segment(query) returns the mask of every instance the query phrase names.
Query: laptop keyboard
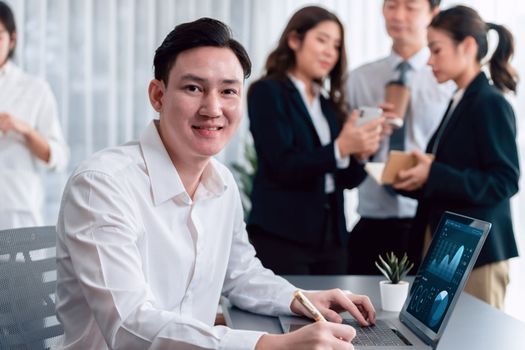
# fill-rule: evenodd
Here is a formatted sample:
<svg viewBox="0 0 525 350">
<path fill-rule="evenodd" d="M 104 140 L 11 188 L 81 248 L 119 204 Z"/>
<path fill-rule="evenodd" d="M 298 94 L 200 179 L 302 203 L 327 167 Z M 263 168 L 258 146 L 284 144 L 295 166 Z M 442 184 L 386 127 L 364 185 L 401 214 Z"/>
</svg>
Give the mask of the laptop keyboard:
<svg viewBox="0 0 525 350">
<path fill-rule="evenodd" d="M 406 346 L 407 344 L 397 335 L 395 330 L 391 329 L 389 325 L 379 319 L 374 326 L 361 327 L 356 320 L 345 319 L 344 323 L 350 325 L 356 329 L 356 335 L 352 342 L 353 345 L 376 346 Z"/>
</svg>

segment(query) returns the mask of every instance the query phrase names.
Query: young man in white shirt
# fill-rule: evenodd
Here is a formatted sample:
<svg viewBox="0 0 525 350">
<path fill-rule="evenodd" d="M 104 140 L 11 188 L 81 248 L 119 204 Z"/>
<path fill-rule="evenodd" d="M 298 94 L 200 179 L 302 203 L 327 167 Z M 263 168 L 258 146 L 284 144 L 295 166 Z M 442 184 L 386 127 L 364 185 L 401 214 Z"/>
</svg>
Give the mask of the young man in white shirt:
<svg viewBox="0 0 525 350">
<path fill-rule="evenodd" d="M 426 40 L 427 27 L 439 9 L 440 0 L 384 0 L 383 11 L 387 33 L 392 39 L 392 51 L 389 56 L 364 65 L 351 72 L 347 88 L 348 100 L 351 108 L 380 105 L 385 111 L 385 117 L 404 117 L 404 128 L 398 131 L 398 150 L 410 151 L 414 149 L 424 150 L 431 136 L 439 124 L 455 87 L 452 83 L 439 85 L 427 64 L 430 54 Z M 408 253 L 410 259 L 418 265 L 421 255 L 423 237 L 411 237 L 411 227 L 418 201 L 397 194 L 392 190 L 380 185 L 369 176 L 358 188 L 359 201 L 357 211 L 361 217 L 351 233 L 348 245 L 349 273 L 363 275 L 380 274 L 373 262 L 382 254 L 393 250 L 396 254 Z M 406 116 L 393 116 L 393 106 L 385 103 L 385 85 L 391 81 L 401 80 L 400 64 L 404 61 L 409 62 L 405 77 L 411 96 Z M 394 149 L 391 135 L 384 138 L 378 152 L 370 159 L 377 162 L 386 161 L 390 149 Z M 387 121 L 383 129 L 393 132 Z M 413 271 L 418 271 L 416 266 Z"/>
<path fill-rule="evenodd" d="M 154 58 L 155 76 L 149 87 L 150 102 L 161 118 L 150 123 L 139 140 L 99 152 L 79 166 L 70 179 L 65 190 L 58 222 L 57 259 L 58 263 L 57 312 L 65 330 L 63 349 L 306 349 L 321 346 L 332 349 L 350 349 L 355 330 L 340 323 L 341 318 L 336 311 L 347 310 L 363 324 L 375 321 L 375 312 L 367 296 L 346 295 L 339 290 L 305 293 L 331 322 L 316 323 L 287 335 L 271 335 L 260 332 L 236 330 L 213 325 L 220 294 L 227 296 L 233 304 L 251 311 L 273 315 L 294 313 L 302 315 L 308 314 L 293 298 L 294 287 L 262 266 L 247 238 L 238 190 L 230 171 L 212 157 L 224 148 L 235 132 L 242 115 L 241 103 L 245 78 L 250 74 L 251 64 L 243 47 L 232 38 L 228 27 L 213 19 L 202 19 L 175 27 L 157 50 Z"/>
</svg>

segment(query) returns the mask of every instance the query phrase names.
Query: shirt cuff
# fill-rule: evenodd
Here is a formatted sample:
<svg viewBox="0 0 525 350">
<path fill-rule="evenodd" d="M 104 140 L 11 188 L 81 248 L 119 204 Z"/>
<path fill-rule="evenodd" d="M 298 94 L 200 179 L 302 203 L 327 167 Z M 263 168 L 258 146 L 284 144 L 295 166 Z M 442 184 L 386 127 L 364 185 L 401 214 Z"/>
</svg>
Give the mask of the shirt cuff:
<svg viewBox="0 0 525 350">
<path fill-rule="evenodd" d="M 69 156 L 69 152 L 67 148 L 64 149 L 63 145 L 53 140 L 48 140 L 50 151 L 50 157 L 48 163 L 41 161 L 45 168 L 52 170 L 58 171 L 62 171 L 66 168 Z"/>
<path fill-rule="evenodd" d="M 49 145 L 50 151 L 49 149 L 50 153 L 49 161 L 47 162 L 43 162 L 45 167 L 48 169 L 54 169 L 57 164 L 57 157 L 56 155 L 58 150 L 57 149 L 57 145 L 53 142 L 49 140 L 47 140 Z"/>
<path fill-rule="evenodd" d="M 257 343 L 261 337 L 268 333 L 264 332 L 252 331 L 244 330 L 230 329 L 222 338 L 219 345 L 219 350 L 251 350 L 255 349 Z"/>
<path fill-rule="evenodd" d="M 337 168 L 342 169 L 348 167 L 350 163 L 350 156 L 345 156 L 347 157 L 342 158 L 339 150 L 336 143 L 334 141 L 334 152 Z"/>
<path fill-rule="evenodd" d="M 298 288 L 293 285 L 280 276 L 276 277 L 281 278 L 287 283 L 281 287 L 281 289 L 279 294 L 275 296 L 275 301 L 274 303 L 276 306 L 274 311 L 276 315 L 297 315 L 292 312 L 290 308 L 294 297 L 294 293 Z"/>
</svg>

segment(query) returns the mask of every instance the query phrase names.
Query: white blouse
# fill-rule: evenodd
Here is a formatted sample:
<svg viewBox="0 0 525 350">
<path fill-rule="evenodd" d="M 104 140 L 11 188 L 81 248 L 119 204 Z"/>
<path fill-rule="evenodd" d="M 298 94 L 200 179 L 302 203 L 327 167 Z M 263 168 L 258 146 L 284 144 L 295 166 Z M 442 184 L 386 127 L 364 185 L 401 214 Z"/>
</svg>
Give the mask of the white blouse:
<svg viewBox="0 0 525 350">
<path fill-rule="evenodd" d="M 63 137 L 58 117 L 56 100 L 48 84 L 42 80 L 29 76 L 13 63 L 8 61 L 0 71 L 0 112 L 6 112 L 27 123 L 41 134 L 50 144 L 50 161 L 46 163 L 38 159 L 27 146 L 23 136 L 15 132 L 0 133 L 0 229 L 25 226 L 42 225 L 40 212 L 44 196 L 44 192 L 39 173 L 43 167 L 54 170 L 65 170 L 69 157 L 69 151 Z"/>
</svg>

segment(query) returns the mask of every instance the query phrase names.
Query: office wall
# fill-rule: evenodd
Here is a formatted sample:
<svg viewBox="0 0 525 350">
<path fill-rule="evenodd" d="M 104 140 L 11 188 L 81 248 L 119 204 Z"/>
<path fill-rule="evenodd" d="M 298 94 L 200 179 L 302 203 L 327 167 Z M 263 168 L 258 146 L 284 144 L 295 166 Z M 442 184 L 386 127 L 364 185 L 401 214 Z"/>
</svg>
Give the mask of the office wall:
<svg viewBox="0 0 525 350">
<path fill-rule="evenodd" d="M 152 76 L 152 60 L 154 50 L 174 25 L 204 16 L 216 17 L 230 24 L 237 38 L 246 46 L 254 63 L 253 76 L 248 82 L 260 76 L 265 57 L 275 44 L 289 16 L 297 9 L 307 4 L 319 3 L 337 13 L 346 27 L 346 41 L 351 68 L 389 53 L 389 42 L 384 29 L 381 13 L 382 0 L 335 0 L 313 1 L 291 0 L 24 0 L 3 0 L 11 5 L 16 14 L 19 34 L 17 61 L 24 69 L 49 81 L 58 99 L 62 124 L 72 152 L 72 159 L 67 173 L 47 176 L 46 222 L 54 223 L 63 186 L 68 174 L 82 160 L 95 151 L 135 138 L 154 115 L 146 97 L 147 85 Z M 486 0 L 452 1 L 443 1 L 444 7 L 460 3 L 475 7 L 486 20 L 506 24 L 516 36 L 517 49 L 514 62 L 522 76 L 525 76 L 525 30 L 521 24 L 525 22 L 525 5 L 520 0 Z M 513 262 L 508 308 L 510 313 L 525 320 L 525 305 L 518 292 L 525 291 L 525 278 L 516 271 L 525 270 L 525 264 L 522 259 Z M 513 200 L 515 226 L 522 254 L 525 254 L 525 214 L 525 196 L 521 191 Z M 230 146 L 218 157 L 229 163 L 242 157 L 242 145 L 247 134 L 247 117 Z M 525 110 L 525 94 L 522 87 L 517 96 L 509 96 L 515 106 L 520 126 Z M 349 192 L 347 202 L 350 227 L 356 216 L 354 212 L 355 196 Z M 518 131 L 522 160 L 525 156 L 525 131 L 522 126 Z M 525 181 L 522 176 L 522 189 Z"/>
</svg>

